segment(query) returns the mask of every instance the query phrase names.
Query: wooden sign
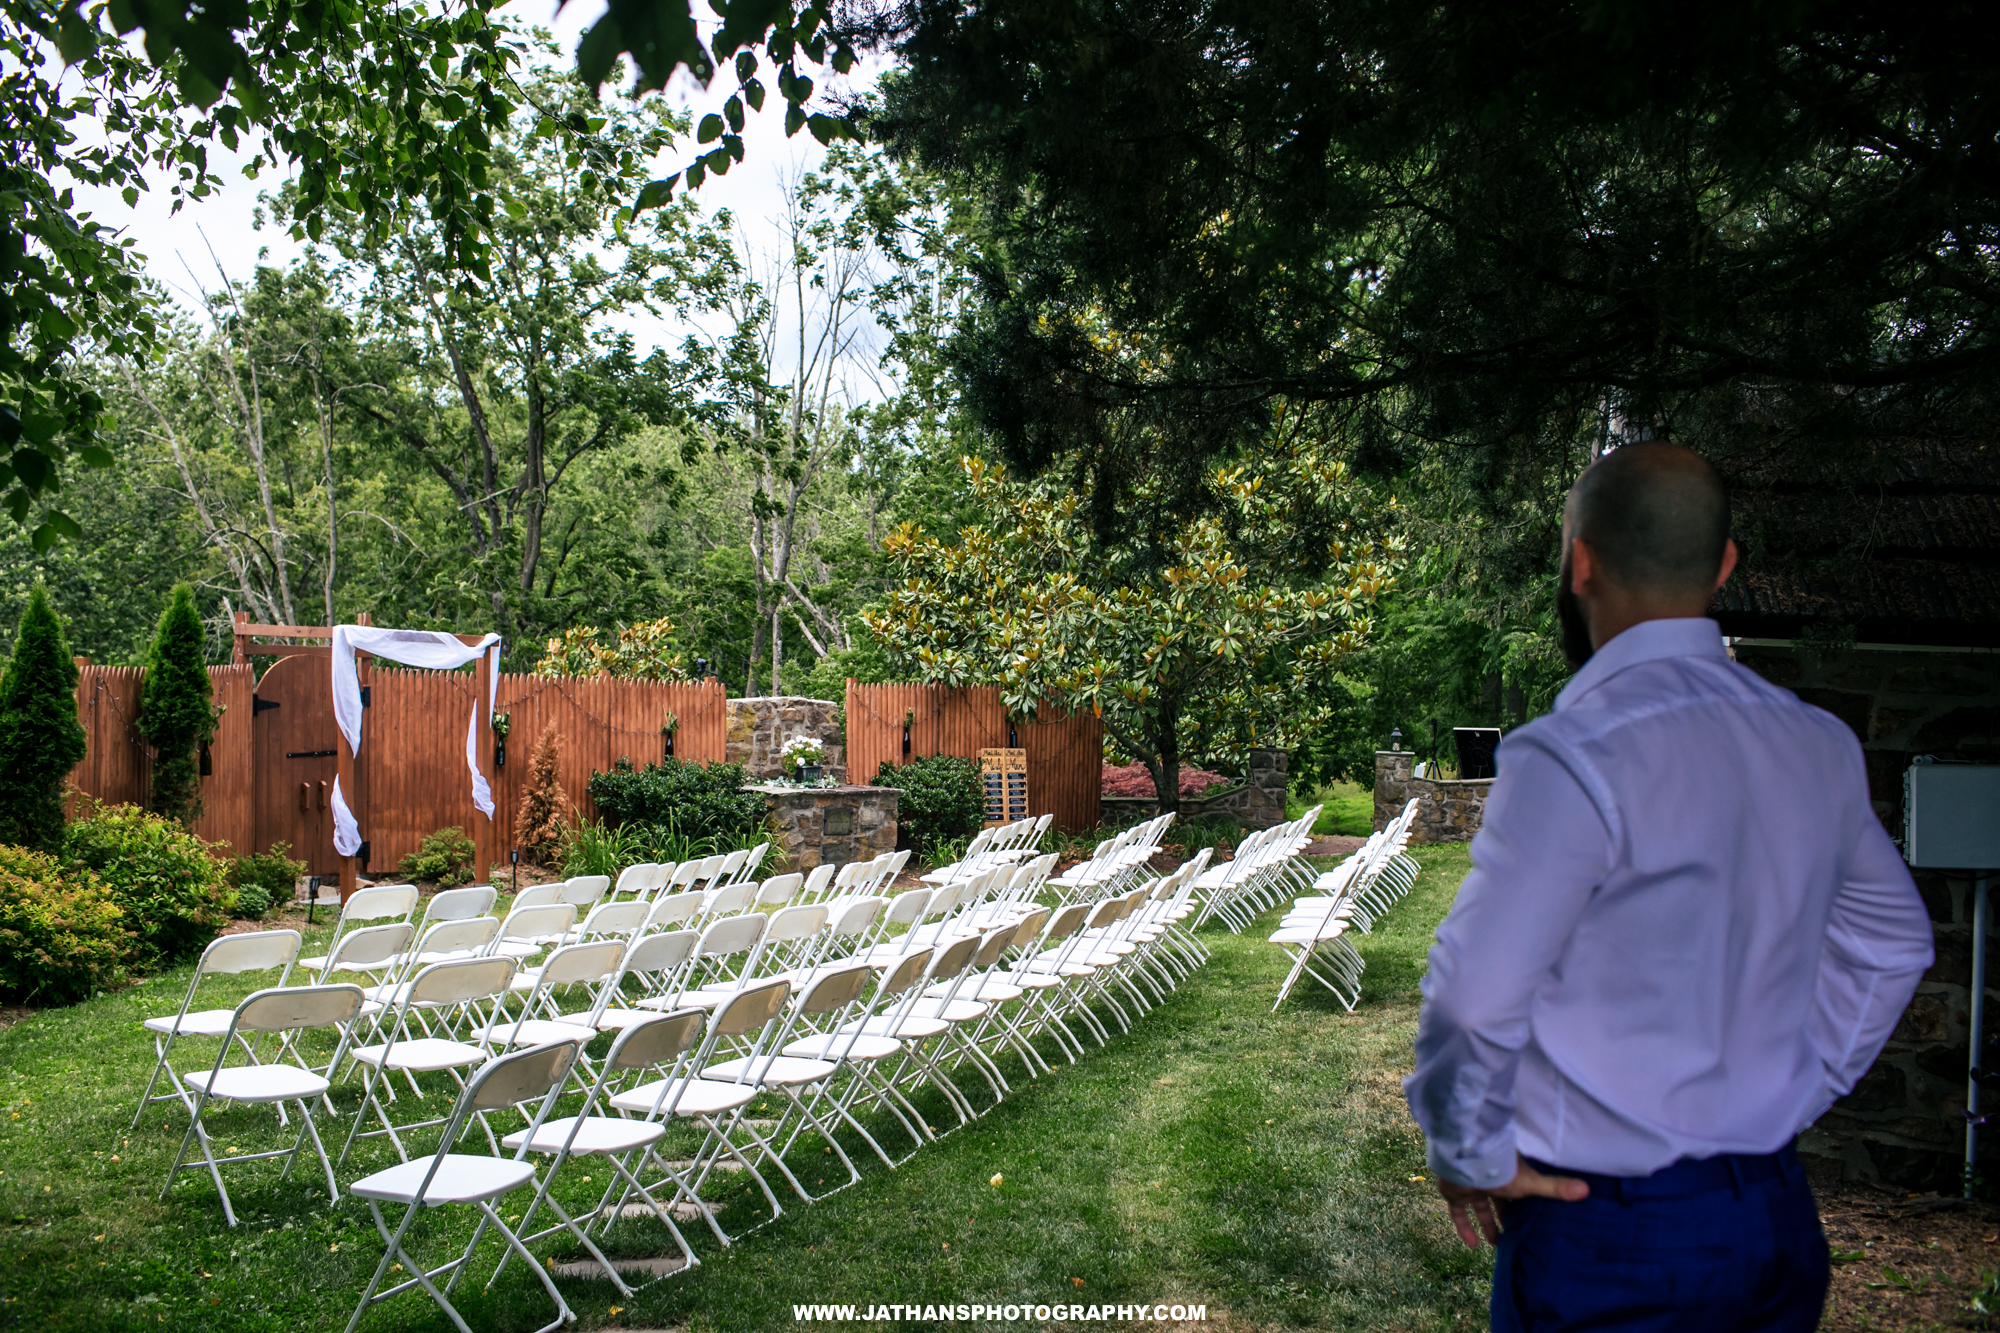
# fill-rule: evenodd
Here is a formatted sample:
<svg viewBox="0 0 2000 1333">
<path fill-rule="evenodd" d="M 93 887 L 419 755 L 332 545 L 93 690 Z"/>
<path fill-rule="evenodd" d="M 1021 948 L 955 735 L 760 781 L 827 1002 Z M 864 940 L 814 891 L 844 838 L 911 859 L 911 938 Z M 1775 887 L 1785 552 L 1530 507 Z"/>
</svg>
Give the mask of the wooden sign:
<svg viewBox="0 0 2000 1333">
<path fill-rule="evenodd" d="M 977 752 L 982 774 L 985 803 L 984 826 L 991 827 L 1024 819 L 1029 813 L 1027 760 L 1025 748 L 985 748 Z"/>
</svg>

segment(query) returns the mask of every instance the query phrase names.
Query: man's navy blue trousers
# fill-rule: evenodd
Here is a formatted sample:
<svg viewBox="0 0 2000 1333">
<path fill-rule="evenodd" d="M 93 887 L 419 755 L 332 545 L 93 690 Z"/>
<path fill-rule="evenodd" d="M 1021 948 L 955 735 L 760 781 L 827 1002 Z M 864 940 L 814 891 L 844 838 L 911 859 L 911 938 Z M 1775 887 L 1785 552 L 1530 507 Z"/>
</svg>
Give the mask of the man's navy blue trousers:
<svg viewBox="0 0 2000 1333">
<path fill-rule="evenodd" d="M 1812 1333 L 1818 1326 L 1829 1279 L 1829 1256 L 1812 1193 L 1793 1147 L 1771 1155 L 1684 1159 L 1650 1176 L 1622 1178 L 1592 1175 L 1532 1161 L 1544 1173 L 1581 1179 L 1590 1186 L 1590 1198 L 1575 1203 L 1534 1197 L 1504 1203 L 1491 1306 L 1492 1333 L 1568 1333 L 1572 1330 L 1633 1330 L 1649 1333 L 1732 1333 L 1753 1330 Z"/>
</svg>

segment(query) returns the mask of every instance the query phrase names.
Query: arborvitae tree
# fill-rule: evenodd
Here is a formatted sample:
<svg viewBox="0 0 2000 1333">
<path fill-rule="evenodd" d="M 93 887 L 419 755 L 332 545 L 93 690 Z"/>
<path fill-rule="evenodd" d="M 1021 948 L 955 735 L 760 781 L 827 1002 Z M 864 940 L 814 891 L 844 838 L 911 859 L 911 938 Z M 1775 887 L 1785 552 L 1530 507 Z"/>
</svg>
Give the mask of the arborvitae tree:
<svg viewBox="0 0 2000 1333">
<path fill-rule="evenodd" d="M 558 852 L 567 822 L 570 804 L 559 777 L 557 727 L 550 722 L 531 753 L 529 778 L 516 818 L 516 838 L 519 849 L 530 860 L 542 863 L 550 862 Z"/>
<path fill-rule="evenodd" d="M 12 656 L 0 681 L 0 841 L 56 854 L 63 845 L 65 782 L 86 751 L 86 734 L 78 719 L 75 703 L 78 672 L 61 626 L 42 588 L 36 587 L 21 620 Z"/>
<path fill-rule="evenodd" d="M 204 634 L 189 584 L 176 584 L 148 655 L 137 731 L 155 750 L 150 809 L 190 827 L 202 812 L 198 747 L 213 740 L 217 719 L 204 658 Z"/>
</svg>

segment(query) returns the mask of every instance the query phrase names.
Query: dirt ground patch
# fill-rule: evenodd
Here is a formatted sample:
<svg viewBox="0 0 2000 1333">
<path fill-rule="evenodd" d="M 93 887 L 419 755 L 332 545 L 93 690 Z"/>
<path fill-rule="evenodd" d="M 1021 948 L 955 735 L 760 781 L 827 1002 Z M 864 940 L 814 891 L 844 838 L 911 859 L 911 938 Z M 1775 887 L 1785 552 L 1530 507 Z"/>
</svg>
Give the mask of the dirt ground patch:
<svg viewBox="0 0 2000 1333">
<path fill-rule="evenodd" d="M 1829 1333 L 1858 1333 L 1862 1330 L 1989 1328 L 1999 1323 L 1976 1312 L 1971 1302 L 1982 1292 L 1992 1290 L 2000 1263 L 2000 1208 L 1988 1203 L 1908 1194 L 1859 1183 L 1815 1184 L 1822 1220 L 1835 1263 L 1831 1289 L 1821 1327 Z M 2000 1296 L 1988 1295 L 1983 1303 L 2000 1312 Z"/>
</svg>

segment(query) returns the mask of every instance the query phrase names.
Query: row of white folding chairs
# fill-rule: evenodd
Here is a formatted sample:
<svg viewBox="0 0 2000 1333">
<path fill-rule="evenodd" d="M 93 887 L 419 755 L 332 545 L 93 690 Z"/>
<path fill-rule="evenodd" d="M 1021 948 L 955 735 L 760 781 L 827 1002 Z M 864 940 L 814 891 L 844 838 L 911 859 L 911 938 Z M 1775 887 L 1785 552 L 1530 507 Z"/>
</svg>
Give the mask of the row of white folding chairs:
<svg viewBox="0 0 2000 1333">
<path fill-rule="evenodd" d="M 1053 819 L 1053 813 L 980 829 L 974 833 L 959 861 L 927 873 L 921 877 L 925 882 L 942 884 L 1006 863 L 1011 864 L 1034 855 Z"/>
<path fill-rule="evenodd" d="M 1159 851 L 1161 838 L 1177 816 L 1168 812 L 1125 830 L 1099 843 L 1089 858 L 1054 878 L 1053 882 L 1065 891 L 1101 897 L 1121 892 L 1148 872 L 1151 857 Z"/>
<path fill-rule="evenodd" d="M 1311 839 L 1310 831 L 1322 807 L 1316 806 L 1302 817 L 1247 834 L 1238 844 L 1230 861 L 1209 869 L 1200 877 L 1199 888 L 1206 896 L 1195 923 L 1197 927 L 1216 916 L 1233 932 L 1237 933 L 1289 891 L 1302 892 L 1312 881 L 1312 868 L 1301 854 Z"/>
<path fill-rule="evenodd" d="M 888 1108 L 920 1144 L 935 1134 L 897 1087 L 904 1082 L 931 1082 L 965 1121 L 972 1109 L 970 1099 L 939 1073 L 936 1055 L 922 1055 L 922 1048 L 933 1038 L 950 1031 L 959 1034 L 950 1049 L 959 1064 L 970 1058 L 999 1098 L 1006 1084 L 991 1056 L 981 1051 L 978 1039 L 963 1035 L 965 1027 L 977 1018 L 981 1031 L 993 1026 L 1002 1001 L 989 993 L 983 1000 L 960 1001 L 957 997 L 975 957 L 982 964 L 976 990 L 1009 985 L 1009 976 L 1028 985 L 1012 987 L 1012 997 L 1031 1001 L 994 1033 L 996 1052 L 1003 1043 L 1018 1051 L 1032 1074 L 1040 1057 L 1026 1044 L 1024 1034 L 1050 1028 L 1066 1055 L 1082 1046 L 1070 1023 L 1078 1020 L 1102 1042 L 1105 1032 L 1088 1010 L 1091 999 L 1103 999 L 1123 1026 L 1127 1018 L 1111 988 L 1112 978 L 1143 1006 L 1149 990 L 1155 998 L 1203 957 L 1189 935 L 1170 939 L 1187 910 L 1187 894 L 1199 865 L 1190 866 L 1122 899 L 1067 907 L 1051 922 L 1049 909 L 1032 909 L 1013 923 L 931 944 L 899 948 L 891 958 L 855 963 L 852 959 L 811 968 L 803 974 L 804 999 L 823 992 L 831 977 L 843 977 L 843 986 L 868 970 L 885 972 L 871 1009 L 898 1002 L 885 1023 L 872 1023 L 866 1014 L 858 1021 L 830 1024 L 805 1041 L 820 1041 L 824 1048 L 809 1056 L 790 1053 L 801 1041 L 782 1043 L 786 1053 L 759 1062 L 755 1046 L 735 1061 L 734 1119 L 727 1125 L 716 1122 L 716 1109 L 697 1097 L 689 1104 L 681 1094 L 694 1090 L 688 1081 L 702 1085 L 701 1094 L 711 1093 L 714 1080 L 684 1073 L 675 1097 L 656 1096 L 650 1110 L 700 1117 L 709 1132 L 703 1148 L 710 1166 L 725 1152 L 756 1172 L 729 1134 L 740 1126 L 741 1108 L 768 1084 L 786 1091 L 799 1115 L 792 1138 L 811 1124 L 827 1137 L 830 1150 L 840 1150 L 804 1101 L 790 1090 L 804 1082 L 813 1084 L 816 1103 L 835 1098 L 829 1114 L 862 1128 L 851 1116 L 857 1093 L 866 1090 L 870 1104 Z M 624 1011 L 614 1020 L 606 1004 L 628 969 L 674 972 L 680 968 L 669 960 L 677 948 L 686 949 L 686 963 L 695 963 L 708 949 L 685 942 L 686 931 L 645 936 L 628 944 L 600 942 L 571 945 L 558 951 L 535 979 L 522 1016 L 503 1022 L 499 1004 L 508 992 L 521 990 L 521 978 L 513 974 L 517 961 L 506 956 L 452 960 L 425 968 L 395 1005 L 399 1013 L 388 1039 L 348 1050 L 360 1001 L 346 1012 L 342 1046 L 352 1064 L 366 1066 L 370 1074 L 364 1100 L 384 1126 L 379 1132 L 395 1137 L 394 1125 L 380 1095 L 388 1072 L 452 1072 L 455 1077 L 472 1062 L 493 1056 L 495 1044 L 517 1046 L 551 1040 L 585 1040 L 601 1028 L 654 1029 L 661 1018 L 698 1019 L 701 1005 L 677 1004 L 669 1013 Z M 299 1069 L 259 1074 L 238 1070 L 239 1081 L 189 1078 L 189 1086 L 201 1082 L 190 1099 L 190 1129 L 181 1158 L 198 1138 L 203 1160 L 230 1210 L 219 1167 L 238 1158 L 217 1160 L 200 1125 L 202 1110 L 211 1096 L 251 1102 L 292 1100 L 306 1118 L 294 1154 L 309 1133 L 334 1190 L 333 1171 L 312 1125 L 309 1099 L 324 1096 L 325 1084 L 340 1059 L 340 1054 L 321 1073 L 299 1061 Z M 717 1053 L 717 1039 L 732 1038 L 740 1048 L 746 1031 L 737 1020 L 747 996 L 793 985 L 800 973 L 780 978 L 743 980 L 718 995 L 702 1060 L 696 1062 L 701 1074 L 714 1075 L 705 1058 Z M 550 1001 L 558 987 L 584 984 L 594 997 L 587 1012 L 538 1016 L 537 1000 Z M 421 1038 L 408 1026 L 412 1013 L 427 1008 L 474 1016 L 472 1032 L 445 1027 L 442 1037 L 427 1025 Z M 225 1035 L 217 1071 L 228 1061 L 230 1036 L 241 1042 L 244 1030 L 271 1030 L 270 1021 L 252 1017 L 244 1027 L 245 1009 L 241 1005 Z M 351 985 L 259 993 L 291 996 L 286 1014 L 305 1013 L 305 1000 L 331 992 L 360 995 Z M 776 1165 L 803 1197 L 811 1198 L 771 1147 L 776 1131 L 763 1138 L 750 1126 L 747 1134 L 764 1159 Z M 793 1006 L 793 1023 L 806 1014 L 848 1013 L 861 996 L 858 984 L 843 1007 L 824 1003 Z M 890 1052 L 883 1049 L 883 1042 L 905 1056 L 895 1075 L 885 1081 L 867 1075 Z M 463 1096 L 445 1140 L 450 1144 L 467 1113 L 484 1123 L 482 1112 L 504 1104 L 491 1101 L 469 1113 Z M 600 1093 L 606 1077 L 626 1068 L 639 1068 L 614 1050 L 597 1075 Z M 296 932 L 265 932 L 266 939 L 233 936 L 238 951 L 288 935 L 295 957 Z M 840 1085 L 838 1096 L 828 1076 L 844 1063 L 855 1063 L 858 1076 Z M 382 1197 L 383 1179 L 411 1172 L 407 1167 L 376 1174 L 363 1197 Z M 561 1151 L 606 1151 L 596 1140 L 578 1147 L 572 1135 Z M 688 1174 L 707 1175 L 706 1168 L 678 1174 L 677 1192 L 689 1199 Z M 800 1081 L 796 1065 L 817 1059 L 816 1078 Z M 753 914 L 751 926 L 769 931 L 782 914 L 769 918 Z M 460 1079 L 468 1097 L 474 1088 L 486 1086 L 484 1070 L 469 1082 Z M 530 1131 L 527 1141 L 517 1134 L 509 1139 L 510 1146 L 527 1143 L 547 1149 Z M 780 1208 L 761 1174 L 756 1177 L 776 1215 Z M 1019 962 L 1002 967 L 1003 956 L 1010 948 L 1019 954 Z M 627 1197 L 640 1183 L 624 1170 Z M 1155 910 L 1135 915 L 1141 900 L 1150 898 Z M 478 1022 L 480 999 L 490 1000 L 483 1025 Z M 1164 964 L 1155 961 L 1154 950 L 1166 939 Z M 703 936 L 711 938 L 730 923 L 718 922 Z M 711 1227 L 716 1227 L 712 1213 L 694 1197 Z M 397 1060 L 398 1047 L 414 1052 L 412 1060 Z M 361 1130 L 362 1114 L 358 1113 L 349 1145 Z M 1051 1002 L 1051 994 L 1071 996 L 1069 1003 Z M 702 994 L 682 987 L 679 1000 Z M 824 916 L 824 907 L 794 910 Z M 694 1257 L 676 1230 L 686 1258 Z M 754 1085 L 746 1095 L 740 1085 L 746 1080 Z M 606 1272 L 623 1286 L 611 1264 Z M 654 1167 L 665 1169 L 667 1164 L 654 1158 Z M 273 1095 L 273 1084 L 284 1096 Z"/>
<path fill-rule="evenodd" d="M 615 899 L 629 893 L 644 898 L 660 894 L 698 889 L 710 891 L 755 878 L 771 846 L 765 842 L 752 847 L 676 863 L 635 863 L 621 871 L 612 893 Z"/>
<path fill-rule="evenodd" d="M 1420 867 L 1405 851 L 1414 810 L 1414 802 L 1338 866 L 1316 878 L 1312 894 L 1299 896 L 1269 940 L 1291 956 L 1292 963 L 1273 1008 L 1279 1007 L 1303 977 L 1312 976 L 1351 1011 L 1359 999 L 1364 960 L 1348 938 L 1350 931 L 1371 932 L 1374 921 L 1407 892 Z"/>
</svg>

